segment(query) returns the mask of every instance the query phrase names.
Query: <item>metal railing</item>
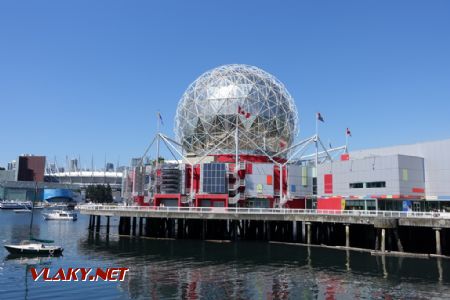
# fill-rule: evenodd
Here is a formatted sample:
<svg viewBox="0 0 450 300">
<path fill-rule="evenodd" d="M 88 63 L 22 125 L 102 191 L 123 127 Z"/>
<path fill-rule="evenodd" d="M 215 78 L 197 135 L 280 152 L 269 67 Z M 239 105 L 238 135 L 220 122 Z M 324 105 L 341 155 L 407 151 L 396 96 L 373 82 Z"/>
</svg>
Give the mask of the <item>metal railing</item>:
<svg viewBox="0 0 450 300">
<path fill-rule="evenodd" d="M 125 206 L 113 205 L 91 204 L 83 204 L 76 207 L 81 211 L 113 211 L 118 212 L 122 211 L 127 212 L 168 212 L 191 213 L 231 214 L 239 214 L 244 215 L 249 214 L 272 215 L 322 215 L 345 216 L 370 217 L 412 218 L 437 219 L 450 219 L 450 213 L 446 212 L 430 212 L 400 211 L 386 211 L 364 210 L 333 210 L 311 209 L 270 208 L 258 208 L 214 207 L 164 207 L 142 206 Z"/>
</svg>

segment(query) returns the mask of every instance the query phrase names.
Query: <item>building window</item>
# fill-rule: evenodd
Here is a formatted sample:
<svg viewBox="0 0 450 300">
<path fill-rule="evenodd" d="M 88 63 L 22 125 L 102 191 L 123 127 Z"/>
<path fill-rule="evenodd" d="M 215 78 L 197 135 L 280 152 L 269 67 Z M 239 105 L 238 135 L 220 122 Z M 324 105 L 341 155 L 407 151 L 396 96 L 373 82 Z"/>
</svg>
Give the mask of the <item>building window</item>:
<svg viewBox="0 0 450 300">
<path fill-rule="evenodd" d="M 361 182 L 357 182 L 359 183 L 351 183 L 349 184 L 349 188 L 353 189 L 354 188 L 363 188 L 363 183 Z"/>
<path fill-rule="evenodd" d="M 379 181 L 375 182 L 367 182 L 366 184 L 366 188 L 385 188 L 386 186 L 386 182 L 384 181 Z"/>
</svg>

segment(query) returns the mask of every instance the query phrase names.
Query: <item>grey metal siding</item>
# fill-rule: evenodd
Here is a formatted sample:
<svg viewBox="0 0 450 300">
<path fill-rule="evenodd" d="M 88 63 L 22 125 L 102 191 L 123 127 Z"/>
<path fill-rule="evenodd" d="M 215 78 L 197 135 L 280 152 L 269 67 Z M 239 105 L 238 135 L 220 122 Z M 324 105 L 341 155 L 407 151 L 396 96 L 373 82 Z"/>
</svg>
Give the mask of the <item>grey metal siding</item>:
<svg viewBox="0 0 450 300">
<path fill-rule="evenodd" d="M 290 199 L 296 198 L 300 198 L 312 195 L 313 191 L 312 176 L 312 168 L 307 166 L 293 165 L 287 165 L 287 172 L 288 176 L 287 181 L 287 194 Z"/>
<path fill-rule="evenodd" d="M 396 155 L 388 156 L 375 156 L 358 159 L 353 159 L 346 161 L 336 161 L 323 164 L 318 167 L 318 196 L 326 196 L 337 195 L 346 197 L 353 196 L 369 197 L 373 195 L 389 195 L 412 194 L 412 187 L 419 188 L 424 187 L 423 163 L 423 159 L 419 157 L 415 157 Z M 333 193 L 326 194 L 324 189 L 324 174 L 333 174 Z M 366 184 L 373 182 L 385 182 L 385 187 L 368 188 Z M 351 183 L 362 183 L 364 188 L 350 188 Z M 403 169 L 407 170 L 408 176 L 408 180 L 402 180 L 402 175 Z"/>
<path fill-rule="evenodd" d="M 356 159 L 376 155 L 388 155 L 399 154 L 423 157 L 424 159 L 424 170 L 425 192 L 427 199 L 446 199 L 450 200 L 450 139 L 445 140 L 435 141 L 408 145 L 403 145 L 381 148 L 377 148 L 350 152 L 350 158 L 354 158 Z"/>
<path fill-rule="evenodd" d="M 272 185 L 267 184 L 267 176 L 269 175 L 273 177 L 274 169 L 274 163 L 252 163 L 252 174 L 246 174 L 245 181 L 245 193 L 246 197 L 257 198 L 273 197 L 274 193 L 274 187 L 273 185 L 274 181 L 272 177 Z"/>
</svg>

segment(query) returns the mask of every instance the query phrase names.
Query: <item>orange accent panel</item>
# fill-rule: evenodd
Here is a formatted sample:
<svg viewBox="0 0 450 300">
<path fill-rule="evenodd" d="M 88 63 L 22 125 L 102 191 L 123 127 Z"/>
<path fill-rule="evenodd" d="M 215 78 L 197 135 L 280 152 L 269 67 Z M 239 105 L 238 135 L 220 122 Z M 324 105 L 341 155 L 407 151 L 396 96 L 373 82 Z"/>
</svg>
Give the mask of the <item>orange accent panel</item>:
<svg viewBox="0 0 450 300">
<path fill-rule="evenodd" d="M 422 188 L 412 188 L 412 192 L 415 193 L 423 193 L 426 191 Z"/>
<path fill-rule="evenodd" d="M 272 175 L 267 175 L 266 182 L 267 185 L 272 185 L 273 183 L 273 179 Z"/>
</svg>

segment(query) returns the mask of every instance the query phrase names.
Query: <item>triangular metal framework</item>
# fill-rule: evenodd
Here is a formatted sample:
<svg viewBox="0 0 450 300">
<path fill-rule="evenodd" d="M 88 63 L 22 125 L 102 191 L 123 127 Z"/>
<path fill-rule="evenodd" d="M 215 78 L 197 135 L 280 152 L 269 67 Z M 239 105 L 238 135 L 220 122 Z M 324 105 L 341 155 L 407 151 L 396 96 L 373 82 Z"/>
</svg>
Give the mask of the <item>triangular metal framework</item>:
<svg viewBox="0 0 450 300">
<path fill-rule="evenodd" d="M 225 65 L 206 72 L 190 85 L 182 97 L 178 105 L 175 120 L 176 139 L 181 143 L 186 151 L 198 155 L 202 155 L 213 145 L 226 139 L 221 147 L 217 149 L 217 154 L 234 153 L 234 139 L 232 134 L 236 129 L 236 123 L 240 131 L 245 131 L 247 135 L 239 140 L 239 148 L 242 154 L 262 154 L 262 152 L 255 148 L 252 141 L 256 142 L 265 152 L 272 155 L 279 152 L 292 143 L 298 132 L 298 116 L 296 106 L 291 96 L 282 83 L 270 74 L 256 67 L 245 65 Z"/>
</svg>

